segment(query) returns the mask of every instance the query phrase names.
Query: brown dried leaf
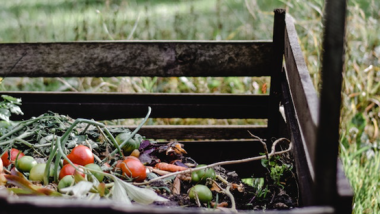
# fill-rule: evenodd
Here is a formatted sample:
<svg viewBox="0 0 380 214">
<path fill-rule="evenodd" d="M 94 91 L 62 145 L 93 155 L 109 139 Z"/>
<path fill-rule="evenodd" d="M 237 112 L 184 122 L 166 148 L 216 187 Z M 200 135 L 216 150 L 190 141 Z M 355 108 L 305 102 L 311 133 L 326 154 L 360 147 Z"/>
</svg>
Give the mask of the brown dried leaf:
<svg viewBox="0 0 380 214">
<path fill-rule="evenodd" d="M 223 191 L 220 187 L 215 181 L 214 183 L 213 181 L 212 186 L 210 189 L 211 191 L 215 191 L 219 193 L 223 192 Z"/>
<path fill-rule="evenodd" d="M 244 192 L 244 187 L 242 183 L 240 184 L 232 183 L 231 188 L 231 190 L 235 190 L 236 189 L 240 192 Z"/>
<path fill-rule="evenodd" d="M 171 191 L 172 191 L 173 195 L 179 195 L 180 193 L 181 182 L 179 176 L 176 176 L 176 178 L 174 180 Z"/>
<path fill-rule="evenodd" d="M 175 152 L 178 154 L 187 154 L 187 153 L 182 147 L 183 145 L 179 143 L 176 143 L 174 147 Z"/>
</svg>

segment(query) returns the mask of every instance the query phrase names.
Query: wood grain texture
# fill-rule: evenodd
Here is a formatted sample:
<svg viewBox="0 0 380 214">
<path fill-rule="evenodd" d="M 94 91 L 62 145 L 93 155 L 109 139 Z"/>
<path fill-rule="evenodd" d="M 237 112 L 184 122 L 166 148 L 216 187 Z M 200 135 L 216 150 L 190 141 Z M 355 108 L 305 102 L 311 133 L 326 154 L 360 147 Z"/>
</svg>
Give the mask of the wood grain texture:
<svg viewBox="0 0 380 214">
<path fill-rule="evenodd" d="M 317 201 L 317 205 L 338 205 L 337 178 L 337 161 L 340 137 L 339 133 L 340 129 L 340 117 L 342 85 L 342 79 L 344 64 L 345 29 L 347 0 L 336 0 L 334 1 L 326 1 L 324 13 L 324 26 L 325 28 L 322 47 L 323 51 L 322 68 L 321 74 L 322 78 L 322 87 L 320 93 L 320 111 L 319 124 L 317 136 L 317 142 L 315 152 L 315 171 L 316 177 Z M 350 204 L 346 204 L 350 210 Z"/>
<path fill-rule="evenodd" d="M 272 57 L 271 75 L 270 102 L 269 106 L 270 110 L 268 121 L 268 134 L 267 139 L 276 139 L 283 136 L 279 136 L 279 125 L 281 117 L 279 110 L 280 103 L 281 97 L 281 76 L 283 64 L 284 42 L 285 21 L 285 17 L 286 13 L 284 9 L 275 9 L 274 12 L 273 40 Z M 267 141 L 268 147 L 271 147 L 272 140 Z"/>
<path fill-rule="evenodd" d="M 152 213 L 157 214 L 184 214 L 215 213 L 215 211 L 200 210 L 199 208 L 193 208 L 195 209 L 181 207 L 151 206 L 135 204 L 132 206 L 118 202 L 113 202 L 109 200 L 99 200 L 95 201 L 83 200 L 72 200 L 55 197 L 39 197 L 29 196 L 21 197 L 16 199 L 8 196 L 10 195 L 4 190 L 0 190 L 0 195 L 1 213 L 9 213 L 8 210 L 12 210 L 12 214 L 68 214 L 66 213 L 75 214 L 81 214 L 85 213 L 98 214 L 126 214 L 124 213 L 133 214 L 148 214 Z M 334 209 L 332 207 L 324 206 L 319 206 L 317 207 L 311 207 L 297 208 L 286 210 L 267 210 L 263 211 L 257 210 L 249 212 L 249 211 L 243 213 L 278 214 L 278 213 L 285 214 L 330 214 L 334 213 Z"/>
<path fill-rule="evenodd" d="M 298 38 L 292 18 L 293 17 L 287 16 L 286 17 L 285 46 L 286 77 L 289 84 L 291 95 L 298 120 L 301 133 L 305 147 L 307 150 L 306 154 L 310 165 L 314 163 L 315 146 L 319 115 L 319 101 L 314 87 L 312 83 L 310 75 L 303 57 L 301 49 L 298 42 Z"/>
<path fill-rule="evenodd" d="M 248 132 L 249 131 L 253 134 L 261 138 L 265 139 L 267 131 L 267 127 L 264 125 L 145 125 L 140 129 L 138 133 L 149 138 L 156 139 L 168 139 L 166 140 L 175 139 L 236 139 L 253 139 Z M 130 129 L 133 130 L 137 127 L 133 126 L 126 126 Z M 110 126 L 113 127 L 120 127 L 118 126 Z"/>
<path fill-rule="evenodd" d="M 314 205 L 314 193 L 313 195 L 314 187 L 314 180 L 313 182 L 314 170 L 313 165 L 308 161 L 307 154 L 308 151 L 305 147 L 304 139 L 302 137 L 301 132 L 299 127 L 299 123 L 294 107 L 291 97 L 288 84 L 286 81 L 283 81 L 282 86 L 282 91 L 283 97 L 282 102 L 284 106 L 287 123 L 289 132 L 291 136 L 291 141 L 294 145 L 292 150 L 294 158 L 297 174 L 299 189 L 301 197 L 300 198 L 301 206 L 309 206 Z"/>
<path fill-rule="evenodd" d="M 207 41 L 123 41 L 119 42 L 83 42 L 61 43 L 26 43 L 0 44 L 0 77 L 19 77 L 23 76 L 34 77 L 79 77 L 90 76 L 94 77 L 125 76 L 159 76 L 163 77 L 172 76 L 270 76 L 271 54 L 272 42 L 238 41 L 217 42 Z"/>
<path fill-rule="evenodd" d="M 153 109 L 150 118 L 217 118 L 221 119 L 226 118 L 258 118 L 263 119 L 268 117 L 268 95 L 243 95 L 221 94 L 172 94 L 152 93 L 146 94 L 106 93 L 93 93 L 33 92 L 1 92 L 0 95 L 7 94 L 22 99 L 23 116 L 14 115 L 11 119 L 14 120 L 33 117 L 51 111 L 61 114 L 68 115 L 73 118 L 89 118 L 97 120 L 104 120 L 130 118 L 144 118 L 148 110 L 148 105 Z"/>
</svg>

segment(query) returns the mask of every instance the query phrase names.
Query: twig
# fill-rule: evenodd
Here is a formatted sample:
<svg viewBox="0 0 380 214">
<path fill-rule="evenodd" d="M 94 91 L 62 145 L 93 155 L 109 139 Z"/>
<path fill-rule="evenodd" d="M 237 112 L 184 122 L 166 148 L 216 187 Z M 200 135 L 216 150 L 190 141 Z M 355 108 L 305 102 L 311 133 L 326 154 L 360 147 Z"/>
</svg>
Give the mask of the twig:
<svg viewBox="0 0 380 214">
<path fill-rule="evenodd" d="M 171 173 L 145 182 L 139 183 L 133 183 L 136 185 L 146 185 L 152 182 L 159 180 L 176 175 L 181 174 L 190 173 L 196 171 L 202 170 L 208 168 L 214 167 L 222 165 L 227 165 L 236 164 L 254 161 L 263 159 L 267 157 L 266 155 L 262 155 L 264 156 L 260 156 L 243 159 L 238 160 L 226 161 L 219 162 L 215 163 L 205 166 L 196 168 L 192 168 L 187 170 Z M 279 138 L 281 139 L 278 139 L 273 143 L 271 153 L 268 154 L 268 157 L 269 157 L 286 153 L 292 150 L 292 144 L 289 139 L 283 138 Z M 285 150 L 276 152 L 275 149 L 276 145 L 280 142 L 286 140 L 289 144 L 289 148 Z"/>
<path fill-rule="evenodd" d="M 264 151 L 267 159 L 269 160 L 269 158 L 267 146 L 265 142 L 263 142 L 263 140 L 259 137 L 255 135 L 254 135 L 248 130 L 247 130 L 250 135 L 254 138 L 258 139 L 262 144 L 264 148 Z"/>
<path fill-rule="evenodd" d="M 231 193 L 230 191 L 231 185 L 232 184 L 228 184 L 226 190 L 225 188 L 224 192 L 230 199 L 231 201 L 231 208 L 230 208 L 232 211 L 237 213 L 238 212 L 236 208 L 236 205 L 234 197 Z"/>
</svg>

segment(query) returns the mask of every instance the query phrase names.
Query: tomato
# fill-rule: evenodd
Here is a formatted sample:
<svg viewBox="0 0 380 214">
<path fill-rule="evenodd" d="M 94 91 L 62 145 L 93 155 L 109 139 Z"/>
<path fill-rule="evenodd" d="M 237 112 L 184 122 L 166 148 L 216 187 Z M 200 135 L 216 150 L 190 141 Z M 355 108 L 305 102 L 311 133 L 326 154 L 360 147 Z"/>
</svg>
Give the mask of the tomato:
<svg viewBox="0 0 380 214">
<path fill-rule="evenodd" d="M 7 167 L 12 163 L 14 163 L 19 152 L 21 153 L 19 154 L 18 159 L 19 159 L 24 156 L 24 153 L 20 152 L 18 149 L 12 148 L 10 151 L 10 160 L 9 157 L 9 151 L 6 151 L 1 157 L 4 166 Z"/>
<path fill-rule="evenodd" d="M 90 164 L 88 164 L 84 167 L 86 168 L 102 172 L 102 170 L 100 166 L 96 164 L 92 163 Z M 91 171 L 90 171 L 97 179 L 100 182 L 102 182 L 104 178 L 104 175 L 103 174 Z"/>
<path fill-rule="evenodd" d="M 62 189 L 70 186 L 73 185 L 75 180 L 74 181 L 74 176 L 72 175 L 67 175 L 65 176 L 60 180 L 57 188 L 59 189 L 57 190 L 61 190 Z"/>
<path fill-rule="evenodd" d="M 131 156 L 128 156 L 120 165 L 120 167 L 123 173 L 123 175 L 125 175 L 128 177 L 132 178 L 137 182 L 141 182 L 145 180 L 146 176 L 146 169 L 144 165 L 140 162 L 140 160 L 135 157 Z"/>
<path fill-rule="evenodd" d="M 29 172 L 36 164 L 37 166 L 37 162 L 33 157 L 29 156 L 24 156 L 18 160 L 17 165 L 17 169 L 23 172 Z"/>
<path fill-rule="evenodd" d="M 84 166 L 91 163 L 94 163 L 94 156 L 91 150 L 87 147 L 83 145 L 79 145 L 73 149 L 69 155 L 67 155 L 68 159 L 74 163 L 79 165 Z M 68 163 L 65 159 L 63 165 L 67 165 Z"/>
<path fill-rule="evenodd" d="M 138 149 L 140 146 L 140 142 L 135 140 L 131 138 L 122 148 L 122 151 L 123 149 L 125 155 L 129 155 L 131 154 L 133 150 Z M 120 145 L 132 134 L 129 132 L 125 132 L 116 136 L 116 138 L 115 138 L 118 144 Z"/>
<path fill-rule="evenodd" d="M 61 179 L 67 175 L 74 175 L 74 174 L 76 170 L 71 164 L 67 164 L 63 166 L 59 174 L 59 179 Z M 85 175 L 81 169 L 78 170 L 80 170 L 79 173 L 82 177 L 85 177 Z M 73 165 L 77 166 L 79 165 L 75 164 Z"/>
<path fill-rule="evenodd" d="M 33 166 L 30 171 L 29 178 L 30 180 L 35 181 L 42 182 L 44 177 L 45 167 L 46 169 L 46 163 L 40 163 Z M 49 176 L 52 177 L 53 175 L 54 166 L 51 165 L 50 167 L 50 171 Z"/>
<path fill-rule="evenodd" d="M 200 171 L 195 171 L 191 173 L 191 178 L 193 183 L 205 183 L 208 178 L 215 180 L 216 176 L 214 169 L 210 168 L 206 168 L 208 169 L 198 170 Z M 197 166 L 197 168 L 200 167 L 207 166 L 203 164 L 201 164 Z"/>
<path fill-rule="evenodd" d="M 197 195 L 200 202 L 205 203 L 210 202 L 212 199 L 212 193 L 210 189 L 206 186 L 201 184 L 197 184 L 191 188 L 189 192 L 189 196 L 192 201 L 195 201 L 196 199 L 196 195 Z"/>
</svg>

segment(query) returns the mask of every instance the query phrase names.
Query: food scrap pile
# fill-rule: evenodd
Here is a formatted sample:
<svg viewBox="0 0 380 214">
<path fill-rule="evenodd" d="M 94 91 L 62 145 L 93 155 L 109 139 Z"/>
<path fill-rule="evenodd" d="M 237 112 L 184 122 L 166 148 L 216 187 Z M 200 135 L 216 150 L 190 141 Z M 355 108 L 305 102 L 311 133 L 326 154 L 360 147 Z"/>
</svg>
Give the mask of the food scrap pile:
<svg viewBox="0 0 380 214">
<path fill-rule="evenodd" d="M 163 144 L 145 138 L 137 133 L 148 117 L 150 112 L 140 125 L 133 132 L 126 128 L 112 128 L 96 121 L 83 119 L 76 119 L 50 112 L 35 118 L 19 122 L 3 121 L 0 128 L 0 190 L 5 189 L 16 197 L 23 195 L 46 195 L 55 197 L 78 198 L 97 200 L 112 200 L 129 204 L 133 203 L 171 206 L 211 208 L 216 209 L 256 209 L 291 208 L 298 205 L 297 187 L 289 154 L 262 160 L 263 166 L 269 169 L 266 177 L 242 179 L 234 172 L 226 171 L 221 165 L 214 166 L 198 163 L 189 156 L 182 144 L 175 141 Z M 4 98 L 17 110 L 17 100 L 9 97 Z"/>
</svg>

